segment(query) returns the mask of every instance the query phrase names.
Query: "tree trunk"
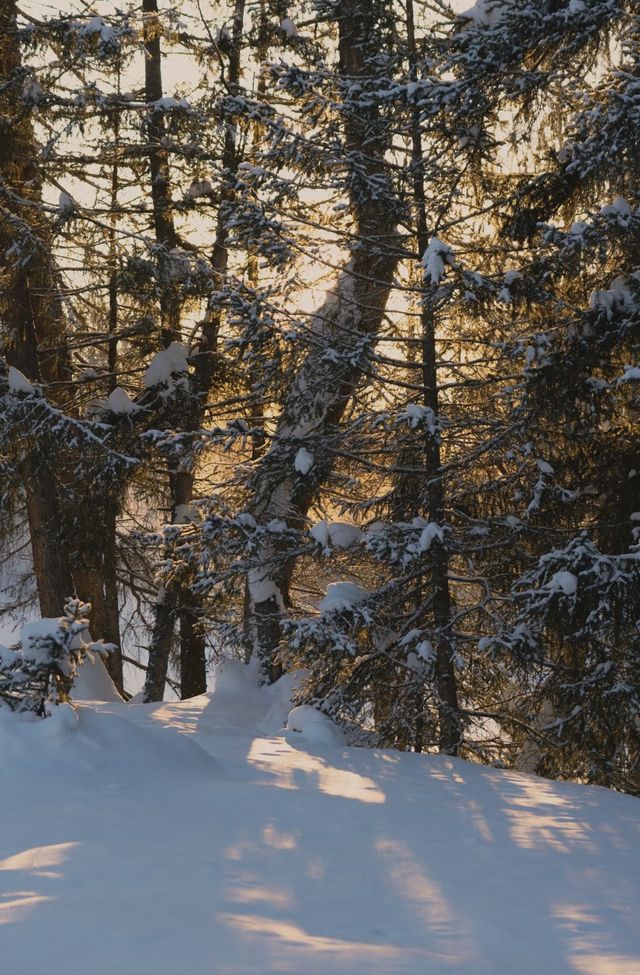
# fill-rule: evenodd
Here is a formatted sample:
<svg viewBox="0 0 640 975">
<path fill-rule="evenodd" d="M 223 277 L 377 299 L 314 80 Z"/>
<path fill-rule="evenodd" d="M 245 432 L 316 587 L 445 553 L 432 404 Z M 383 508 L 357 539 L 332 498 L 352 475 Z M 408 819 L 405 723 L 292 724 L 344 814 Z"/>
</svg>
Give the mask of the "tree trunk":
<svg viewBox="0 0 640 975">
<path fill-rule="evenodd" d="M 163 700 L 168 668 L 169 656 L 174 634 L 174 626 L 176 614 L 175 595 L 168 590 L 161 589 L 158 595 L 155 610 L 154 626 L 149 651 L 149 657 L 143 695 L 144 702 L 159 701 Z"/>
<path fill-rule="evenodd" d="M 181 338 L 180 329 L 181 302 L 172 282 L 169 252 L 179 244 L 175 227 L 167 152 L 163 144 L 165 136 L 164 113 L 155 107 L 164 95 L 162 76 L 162 55 L 160 39 L 161 30 L 159 21 L 157 0 L 143 0 L 143 30 L 145 53 L 145 100 L 147 104 L 146 121 L 147 148 L 153 223 L 156 241 L 161 245 L 158 258 L 161 287 L 160 301 L 161 319 L 161 345 L 165 348 Z"/>
<path fill-rule="evenodd" d="M 459 710 L 454 662 L 454 646 L 452 636 L 452 602 L 449 581 L 449 557 L 445 543 L 436 539 L 430 551 L 432 561 L 431 582 L 433 593 L 433 611 L 436 636 L 436 650 L 435 673 L 440 724 L 439 747 L 441 752 L 458 755 L 461 736 L 461 718 Z M 437 349 L 434 319 L 426 299 L 421 308 L 423 402 L 436 420 L 440 415 L 437 363 Z M 429 520 L 441 527 L 446 525 L 445 502 L 445 488 L 443 479 L 439 436 L 425 429 L 424 440 L 424 452 L 427 477 L 426 497 Z M 424 254 L 429 241 L 424 180 L 423 151 L 419 113 L 414 108 L 412 130 L 412 158 L 414 177 L 414 194 L 416 205 L 416 237 L 419 255 Z M 413 0 L 407 0 L 407 33 L 412 81 L 417 81 L 417 60 L 414 23 Z"/>
<path fill-rule="evenodd" d="M 201 599 L 187 588 L 182 588 L 178 597 L 179 602 L 181 681 L 181 697 L 186 698 L 206 692 L 206 640 L 200 628 L 201 612 Z M 226 124 L 222 156 L 222 170 L 224 174 L 218 209 L 215 238 L 211 258 L 212 267 L 220 287 L 226 281 L 228 269 L 228 221 L 235 196 L 234 183 L 239 162 L 235 124 Z M 185 429 L 196 430 L 202 425 L 206 402 L 215 379 L 217 346 L 221 322 L 221 311 L 209 304 L 201 328 L 201 334 L 195 359 L 195 394 L 192 401 L 191 415 L 187 419 Z M 242 39 L 244 30 L 245 0 L 235 0 L 227 75 L 227 89 L 231 95 L 239 91 Z M 181 504 L 188 504 L 193 498 L 194 475 L 182 473 Z M 179 494 L 173 493 L 174 503 Z"/>
<path fill-rule="evenodd" d="M 177 585 L 156 607 L 156 623 L 150 652 L 161 657 L 150 670 L 145 692 L 145 700 L 162 699 L 164 684 L 159 687 L 160 674 L 166 676 L 175 620 L 179 621 L 180 641 L 181 698 L 189 697 L 206 692 L 206 664 L 205 641 L 200 628 L 200 600 L 188 589 Z M 215 360 L 220 324 L 220 311 L 210 304 L 201 324 L 201 335 L 195 355 L 194 389 L 190 407 L 181 417 L 181 430 L 196 430 L 202 425 L 205 404 L 215 376 Z M 150 112 L 148 125 L 150 144 L 150 170 L 156 238 L 169 249 L 178 243 L 171 211 L 171 196 L 166 157 L 160 148 L 163 131 L 162 114 Z M 222 187 L 215 238 L 211 260 L 214 272 L 222 283 L 226 277 L 228 264 L 227 239 L 228 209 L 233 200 L 232 179 L 238 167 L 235 126 L 226 125 L 221 166 L 229 182 Z M 157 0 L 144 0 L 146 63 L 145 74 L 147 103 L 154 102 L 163 96 L 160 43 L 157 18 Z M 194 473 L 183 467 L 184 462 L 181 458 L 170 464 L 169 476 L 172 516 L 175 521 L 181 507 L 190 503 L 193 497 Z M 244 26 L 245 1 L 236 0 L 234 14 L 227 80 L 227 89 L 233 93 L 239 86 L 241 43 Z M 168 291 L 160 303 L 163 320 L 162 336 L 165 346 L 180 335 L 180 304 Z"/>
<path fill-rule="evenodd" d="M 106 656 L 105 665 L 118 691 L 122 694 L 124 690 L 117 580 L 116 527 L 119 506 L 116 499 L 111 504 L 103 501 L 102 507 L 88 503 L 86 508 L 99 513 L 99 518 L 84 526 L 83 535 L 73 557 L 73 575 L 74 589 L 86 600 L 91 603 L 91 632 L 117 648 Z"/>
<path fill-rule="evenodd" d="M 145 55 L 145 97 L 147 104 L 146 128 L 148 143 L 149 176 L 155 238 L 162 247 L 159 259 L 161 281 L 170 250 L 176 246 L 177 240 L 173 218 L 167 155 L 162 143 L 165 132 L 163 113 L 152 106 L 163 97 L 161 35 L 157 0 L 142 0 Z M 176 593 L 170 588 L 163 587 L 157 597 L 144 694 L 145 702 L 163 699 L 177 611 Z M 171 342 L 180 338 L 180 306 L 170 282 L 165 281 L 160 298 L 161 325 L 160 330 L 161 345 L 166 349 Z M 170 462 L 169 481 L 173 485 L 172 466 Z M 172 496 L 172 511 L 179 502 Z"/>
<path fill-rule="evenodd" d="M 13 197 L 23 203 L 12 206 L 11 197 L 5 197 L 3 205 L 16 216 L 15 222 L 0 216 L 0 308 L 7 361 L 32 381 L 59 384 L 70 378 L 62 312 L 51 253 L 50 228 L 42 211 L 41 179 L 34 161 L 36 157 L 32 119 L 20 98 L 23 84 L 21 54 L 17 36 L 17 10 L 14 0 L 0 0 L 0 176 Z M 63 508 L 60 497 L 56 455 L 43 444 L 31 444 L 26 447 L 22 470 L 34 568 L 41 611 L 44 616 L 58 616 L 62 613 L 65 601 L 73 592 L 72 574 L 64 541 Z M 21 225 L 25 231 L 24 237 L 19 236 Z M 17 248 L 17 253 L 11 256 L 11 248 Z"/>
<path fill-rule="evenodd" d="M 180 682 L 180 697 L 186 699 L 206 692 L 206 646 L 204 636 L 199 628 L 200 616 L 200 602 L 188 589 L 183 589 L 180 594 L 179 614 L 180 636 L 180 657 L 181 661 Z"/>
<path fill-rule="evenodd" d="M 316 343 L 303 362 L 290 388 L 274 442 L 258 468 L 253 509 L 257 520 L 264 524 L 277 517 L 285 520 L 293 527 L 303 527 L 311 503 L 329 472 L 331 461 L 322 443 L 337 427 L 362 377 L 368 354 L 380 329 L 399 256 L 396 238 L 397 203 L 389 184 L 385 155 L 390 139 L 389 122 L 380 116 L 376 107 L 346 106 L 344 110 L 345 153 L 349 168 L 349 191 L 358 233 L 350 258 L 334 289 L 311 323 Z M 280 617 L 289 600 L 289 585 L 293 570 L 292 559 L 274 543 L 265 543 L 259 553 L 260 563 L 249 577 L 250 600 L 255 622 L 253 654 L 261 661 L 264 680 L 271 680 L 279 670 L 274 660 L 280 638 Z M 335 15 L 339 25 L 339 72 L 346 99 L 356 77 L 364 82 L 376 73 L 377 35 L 374 6 L 364 0 L 339 0 Z M 303 479 L 294 474 L 294 460 L 297 449 L 304 444 L 314 456 L 313 470 Z M 324 354 L 329 347 L 335 351 L 330 360 Z"/>
<path fill-rule="evenodd" d="M 105 511 L 104 537 L 103 582 L 104 629 L 101 631 L 95 622 L 96 629 L 106 640 L 118 647 L 106 657 L 107 669 L 119 692 L 124 694 L 123 668 L 118 591 L 117 552 L 117 523 L 119 503 L 108 506 Z M 118 290 L 117 286 L 118 254 L 116 231 L 118 201 L 120 185 L 120 175 L 117 155 L 120 129 L 120 119 L 117 112 L 114 123 L 114 139 L 116 154 L 112 167 L 111 182 L 111 203 L 112 215 L 109 231 L 109 269 L 108 356 L 109 392 L 113 391 L 118 385 Z M 117 82 L 117 91 L 120 92 L 120 70 L 118 67 Z"/>
</svg>

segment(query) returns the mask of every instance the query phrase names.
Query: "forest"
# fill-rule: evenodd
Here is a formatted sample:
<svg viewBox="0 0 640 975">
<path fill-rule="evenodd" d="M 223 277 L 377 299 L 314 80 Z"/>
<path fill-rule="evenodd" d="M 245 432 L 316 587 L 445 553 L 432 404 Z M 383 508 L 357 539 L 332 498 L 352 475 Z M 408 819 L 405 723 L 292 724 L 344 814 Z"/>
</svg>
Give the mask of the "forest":
<svg viewBox="0 0 640 975">
<path fill-rule="evenodd" d="M 293 704 L 319 713 L 353 745 L 441 756 L 640 794 L 640 5 L 638 0 L 417 0 L 122 0 L 121 5 L 0 0 L 0 613 L 0 710 L 46 713 L 66 699 L 83 656 L 98 652 L 121 698 L 148 703 L 203 695 L 218 661 L 252 662 L 265 689 L 297 674 Z"/>
</svg>

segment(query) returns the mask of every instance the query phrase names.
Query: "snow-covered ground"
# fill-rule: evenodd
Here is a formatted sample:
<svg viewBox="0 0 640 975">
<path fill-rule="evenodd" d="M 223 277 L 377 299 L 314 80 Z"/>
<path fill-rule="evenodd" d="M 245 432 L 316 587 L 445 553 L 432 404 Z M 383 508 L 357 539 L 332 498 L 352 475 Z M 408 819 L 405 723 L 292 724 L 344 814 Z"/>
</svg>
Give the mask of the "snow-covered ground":
<svg viewBox="0 0 640 975">
<path fill-rule="evenodd" d="M 600 789 L 561 784 L 442 758 L 347 748 L 303 713 L 295 723 L 303 732 L 280 730 L 287 711 L 287 688 L 258 689 L 248 670 L 232 664 L 219 675 L 216 693 L 173 705 L 125 705 L 117 700 L 59 708 L 51 720 L 31 722 L 0 713 L 0 954 L 2 975 L 273 975 L 573 975 L 639 975 L 640 965 L 640 802 Z"/>
</svg>

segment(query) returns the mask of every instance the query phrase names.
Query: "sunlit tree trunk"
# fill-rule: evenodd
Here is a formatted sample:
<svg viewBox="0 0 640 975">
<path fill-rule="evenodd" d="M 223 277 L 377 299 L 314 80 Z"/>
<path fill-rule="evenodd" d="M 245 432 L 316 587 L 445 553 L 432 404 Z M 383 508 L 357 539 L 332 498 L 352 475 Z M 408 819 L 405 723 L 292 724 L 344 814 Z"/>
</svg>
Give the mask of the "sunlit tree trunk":
<svg viewBox="0 0 640 975">
<path fill-rule="evenodd" d="M 344 106 L 345 155 L 349 165 L 349 191 L 358 234 L 350 258 L 330 296 L 313 318 L 314 345 L 291 384 L 273 446 L 259 464 L 253 510 L 258 521 L 264 524 L 275 518 L 284 519 L 292 527 L 303 527 L 312 501 L 331 468 L 325 440 L 335 431 L 363 375 L 368 355 L 380 328 L 399 256 L 396 240 L 396 204 L 389 182 L 385 155 L 389 142 L 389 125 L 375 106 Z M 280 671 L 276 658 L 280 634 L 280 619 L 288 602 L 293 561 L 275 542 L 263 544 L 259 563 L 248 578 L 253 621 L 253 654 L 260 659 L 265 681 L 276 679 Z M 358 79 L 364 80 L 376 74 L 377 26 L 381 5 L 361 0 L 339 0 L 334 13 L 339 26 L 339 80 L 347 101 L 349 88 Z M 295 475 L 294 460 L 297 450 L 303 445 L 315 456 L 313 469 L 304 479 Z M 324 355 L 329 348 L 335 351 L 331 357 Z"/>
<path fill-rule="evenodd" d="M 181 672 L 181 695 L 184 699 L 206 691 L 206 647 L 201 625 L 199 599 L 186 588 L 169 585 L 160 595 L 156 606 L 144 700 L 162 700 L 176 621 L 179 625 L 179 637 Z M 212 304 L 207 308 L 200 326 L 200 337 L 194 356 L 193 396 L 189 411 L 181 417 L 181 429 L 194 431 L 202 425 L 207 398 L 215 379 L 215 368 L 220 322 L 220 310 Z M 178 242 L 171 210 L 171 197 L 167 163 L 161 149 L 162 113 L 149 111 L 150 167 L 155 232 L 158 239 L 168 250 Z M 218 209 L 217 225 L 211 260 L 218 288 L 224 281 L 228 270 L 227 229 L 229 209 L 233 202 L 233 179 L 238 163 L 236 128 L 230 122 L 225 129 L 222 157 L 223 180 Z M 158 9 L 156 0 L 144 0 L 146 63 L 145 75 L 147 103 L 155 102 L 163 96 L 159 30 L 157 19 Z M 170 463 L 169 480 L 173 521 L 177 518 L 181 509 L 192 501 L 194 489 L 194 471 L 181 460 Z M 236 0 L 234 11 L 226 79 L 227 90 L 232 93 L 238 89 L 240 77 L 240 62 L 245 10 L 245 0 Z M 161 308 L 164 324 L 162 333 L 165 346 L 180 335 L 180 307 L 167 298 Z"/>
</svg>

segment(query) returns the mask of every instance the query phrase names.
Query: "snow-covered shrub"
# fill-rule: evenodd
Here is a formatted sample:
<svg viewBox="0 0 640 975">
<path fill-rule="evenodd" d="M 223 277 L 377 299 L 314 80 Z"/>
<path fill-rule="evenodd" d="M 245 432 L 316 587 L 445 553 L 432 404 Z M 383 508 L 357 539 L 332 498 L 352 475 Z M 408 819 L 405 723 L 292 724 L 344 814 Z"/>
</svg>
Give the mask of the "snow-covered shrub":
<svg viewBox="0 0 640 975">
<path fill-rule="evenodd" d="M 70 597 L 65 604 L 63 617 L 57 618 L 45 618 L 26 624 L 21 630 L 19 647 L 13 650 L 0 645 L 0 707 L 6 706 L 15 711 L 30 711 L 44 718 L 50 713 L 50 706 L 68 701 L 78 668 L 92 652 L 104 653 L 111 649 L 109 644 L 91 642 L 88 630 L 91 605 Z"/>
</svg>

